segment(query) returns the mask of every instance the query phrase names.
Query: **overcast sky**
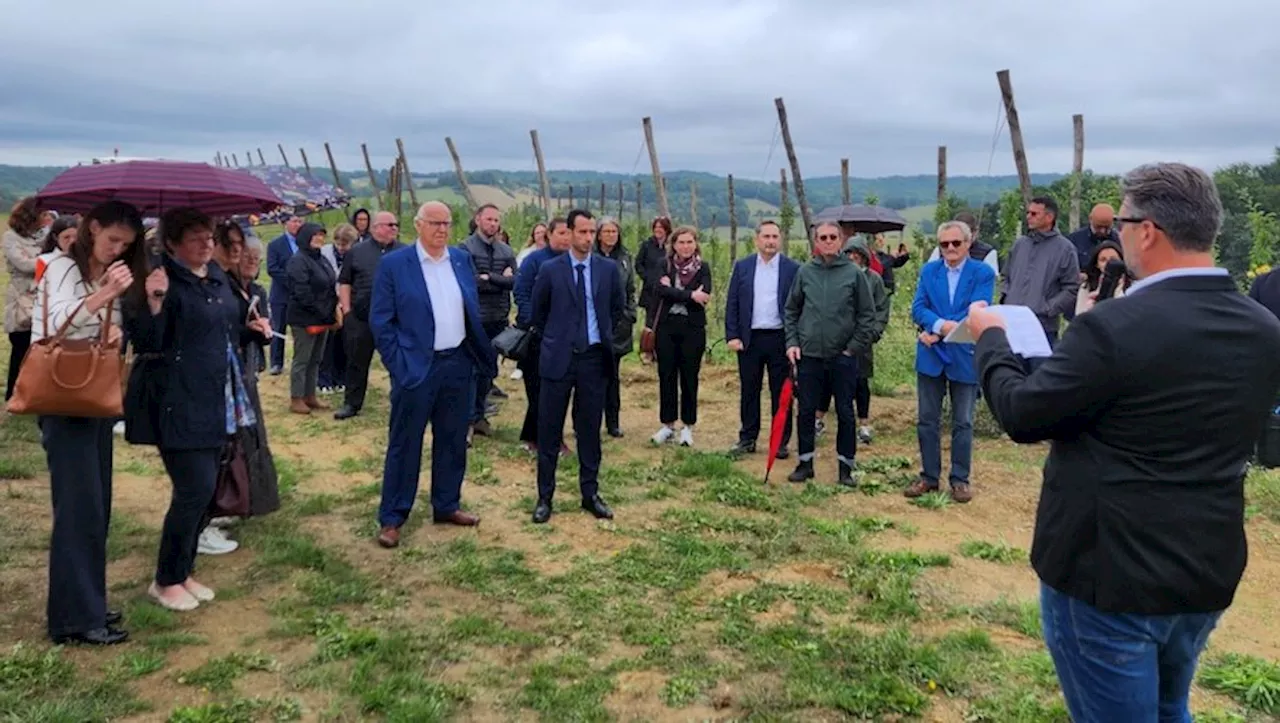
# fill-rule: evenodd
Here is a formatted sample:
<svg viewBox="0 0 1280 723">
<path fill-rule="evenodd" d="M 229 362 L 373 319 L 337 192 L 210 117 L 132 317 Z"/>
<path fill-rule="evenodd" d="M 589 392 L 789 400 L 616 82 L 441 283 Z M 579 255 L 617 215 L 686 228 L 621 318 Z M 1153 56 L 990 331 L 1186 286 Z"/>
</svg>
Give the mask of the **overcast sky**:
<svg viewBox="0 0 1280 723">
<path fill-rule="evenodd" d="M 224 0 L 209 3 L 186 0 L 8 0 L 0 64 L 0 164 L 68 164 L 120 150 L 121 155 L 200 160 L 261 147 L 273 161 L 280 142 L 296 165 L 300 146 L 321 166 L 327 139 L 344 170 L 361 168 L 360 142 L 368 142 L 376 166 L 388 167 L 399 135 L 415 173 L 451 168 L 443 137 L 452 135 L 467 168 L 535 169 L 528 131 L 537 127 L 549 168 L 645 172 L 641 118 L 652 115 L 663 171 L 687 169 L 773 180 L 786 158 L 780 142 L 770 155 L 777 120 L 773 98 L 784 96 L 802 170 L 806 176 L 837 175 L 841 156 L 850 158 L 852 176 L 934 174 L 937 145 L 946 144 L 953 176 L 1014 173 L 1007 129 L 991 147 L 1001 107 L 995 71 L 1010 68 L 1032 173 L 1070 171 L 1073 112 L 1085 115 L 1087 168 L 1113 173 L 1150 160 L 1181 160 L 1210 167 L 1269 158 L 1280 139 L 1280 3 L 1263 0 L 1078 0 L 1050 4 L 1013 0 L 653 0 L 632 3 L 565 0 Z"/>
</svg>

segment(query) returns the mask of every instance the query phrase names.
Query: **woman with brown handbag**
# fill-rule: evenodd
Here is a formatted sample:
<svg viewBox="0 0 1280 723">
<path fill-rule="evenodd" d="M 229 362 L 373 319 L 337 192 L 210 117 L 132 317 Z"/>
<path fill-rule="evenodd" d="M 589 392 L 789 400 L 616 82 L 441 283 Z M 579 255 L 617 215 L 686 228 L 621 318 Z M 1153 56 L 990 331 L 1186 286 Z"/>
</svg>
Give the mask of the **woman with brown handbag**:
<svg viewBox="0 0 1280 723">
<path fill-rule="evenodd" d="M 128 439 L 142 441 L 141 429 L 151 433 L 146 441 L 157 446 L 172 484 L 172 496 L 162 529 L 156 574 L 148 593 L 161 607 L 183 612 L 215 598 L 213 591 L 193 578 L 198 537 L 209 518 L 223 452 L 239 428 L 254 426 L 257 420 L 244 383 L 243 368 L 235 349 L 254 336 L 270 338 L 270 325 L 264 318 L 245 323 L 229 279 L 213 260 L 213 223 L 207 215 L 191 207 L 166 210 L 160 221 L 160 233 L 165 249 L 158 266 L 147 275 L 145 303 L 130 306 L 126 318 L 129 339 L 146 366 L 147 394 L 133 395 L 132 384 L 125 411 Z"/>
<path fill-rule="evenodd" d="M 49 469 L 53 510 L 47 612 L 49 637 L 57 644 L 112 645 L 126 641 L 129 633 L 119 628 L 121 614 L 108 610 L 106 581 L 107 541 L 112 496 L 113 417 L 42 415 L 38 418 Z M 42 276 L 33 311 L 33 342 L 43 341 L 54 329 L 65 330 L 59 338 L 67 340 L 101 339 L 105 322 L 108 346 L 121 340 L 119 299 L 126 294 L 140 299 L 145 266 L 142 217 L 136 208 L 125 203 L 110 201 L 93 208 L 80 223 L 77 236 L 66 253 L 50 260 Z"/>
</svg>

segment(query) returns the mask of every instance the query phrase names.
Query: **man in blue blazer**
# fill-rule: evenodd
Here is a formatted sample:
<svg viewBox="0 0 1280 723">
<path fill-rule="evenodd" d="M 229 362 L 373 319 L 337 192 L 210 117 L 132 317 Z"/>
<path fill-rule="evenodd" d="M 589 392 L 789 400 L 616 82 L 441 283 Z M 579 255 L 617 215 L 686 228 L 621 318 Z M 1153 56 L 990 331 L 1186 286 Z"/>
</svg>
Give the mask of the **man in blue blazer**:
<svg viewBox="0 0 1280 723">
<path fill-rule="evenodd" d="M 573 236 L 569 252 L 548 260 L 540 267 L 533 288 L 531 325 L 540 331 L 539 368 L 541 383 L 539 405 L 537 482 L 538 498 L 533 515 L 533 523 L 546 523 L 551 515 L 565 419 L 573 397 L 573 426 L 578 445 L 579 481 L 583 508 L 599 519 L 612 519 L 613 513 L 598 493 L 598 474 L 601 462 L 601 431 L 607 375 L 614 374 L 612 331 L 625 312 L 624 283 L 618 266 L 611 260 L 593 252 L 596 225 L 590 212 L 576 208 L 566 217 Z"/>
<path fill-rule="evenodd" d="M 740 430 L 738 443 L 730 450 L 734 454 L 754 454 L 761 425 L 760 392 L 766 369 L 768 370 L 772 415 L 779 414 L 779 398 L 784 381 L 790 375 L 790 363 L 787 358 L 783 323 L 786 300 L 800 265 L 781 253 L 780 226 L 768 219 L 757 226 L 755 244 L 758 252 L 735 263 L 729 282 L 725 316 L 725 337 L 728 348 L 737 353 L 740 382 Z M 787 449 L 792 430 L 791 411 L 789 407 L 777 458 L 784 459 L 789 456 Z"/>
<path fill-rule="evenodd" d="M 369 322 L 378 352 L 391 378 L 391 412 L 379 518 L 379 545 L 389 548 L 399 545 L 400 529 L 411 512 L 418 489 L 424 432 L 429 421 L 432 427 L 431 500 L 434 522 L 468 526 L 477 525 L 479 518 L 460 510 L 460 494 L 467 461 L 467 432 L 477 374 L 497 374 L 496 356 L 481 324 L 478 297 L 470 256 L 463 250 L 447 247 L 452 221 L 450 207 L 440 202 L 428 202 L 420 208 L 415 218 L 418 242 L 387 254 L 377 268 L 372 295 Z"/>
<path fill-rule="evenodd" d="M 958 221 L 942 223 L 936 234 L 942 258 L 928 263 L 922 268 L 912 307 L 912 320 L 921 328 L 916 357 L 918 412 L 917 433 L 922 465 L 921 475 L 903 493 L 910 499 L 939 489 L 941 470 L 940 418 L 943 398 L 949 391 L 952 411 L 949 485 L 953 501 L 964 503 L 970 501 L 970 467 L 972 452 L 972 418 L 979 387 L 974 367 L 974 344 L 948 344 L 942 341 L 967 315 L 970 304 L 977 301 L 990 302 L 994 293 L 995 273 L 988 265 L 968 258 L 973 235 L 968 225 Z"/>
<path fill-rule="evenodd" d="M 271 281 L 268 300 L 270 317 L 274 331 L 282 335 L 288 333 L 286 320 L 289 294 L 287 263 L 298 250 L 296 235 L 303 222 L 300 216 L 288 216 L 284 221 L 285 233 L 270 242 L 267 251 L 267 270 Z M 270 344 L 270 374 L 275 375 L 282 373 L 285 349 L 283 337 L 272 337 Z"/>
</svg>

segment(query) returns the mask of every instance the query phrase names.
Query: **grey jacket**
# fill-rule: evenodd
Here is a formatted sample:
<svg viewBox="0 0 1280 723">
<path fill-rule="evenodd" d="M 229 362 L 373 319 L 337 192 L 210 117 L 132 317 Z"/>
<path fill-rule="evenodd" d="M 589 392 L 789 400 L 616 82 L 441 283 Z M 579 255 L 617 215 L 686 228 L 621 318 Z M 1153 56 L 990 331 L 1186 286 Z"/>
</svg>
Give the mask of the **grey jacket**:
<svg viewBox="0 0 1280 723">
<path fill-rule="evenodd" d="M 1002 303 L 1027 306 L 1035 313 L 1047 331 L 1057 333 L 1060 316 L 1074 311 L 1079 284 L 1079 265 L 1076 248 L 1065 236 L 1055 230 L 1049 233 L 1031 232 L 1017 240 L 1009 253 L 1001 282 Z"/>
<path fill-rule="evenodd" d="M 493 324 L 508 321 L 511 307 L 511 293 L 514 287 L 516 267 L 515 254 L 507 244 L 500 241 L 488 242 L 477 232 L 462 241 L 460 246 L 470 254 L 476 278 L 482 324 Z M 504 276 L 504 271 L 509 268 L 511 276 Z M 482 280 L 480 276 L 488 274 L 488 280 Z"/>
</svg>

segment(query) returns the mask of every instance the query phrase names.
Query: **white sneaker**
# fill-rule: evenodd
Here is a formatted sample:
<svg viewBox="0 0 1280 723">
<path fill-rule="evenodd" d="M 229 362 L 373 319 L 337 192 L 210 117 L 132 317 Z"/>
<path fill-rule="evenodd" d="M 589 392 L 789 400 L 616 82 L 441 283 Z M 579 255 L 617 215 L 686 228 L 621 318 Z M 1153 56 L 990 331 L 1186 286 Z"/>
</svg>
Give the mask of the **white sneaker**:
<svg viewBox="0 0 1280 723">
<path fill-rule="evenodd" d="M 239 522 L 240 518 L 228 516 L 221 516 L 223 517 L 212 518 L 209 523 L 210 528 L 215 528 L 224 529 L 232 526 Z M 225 532 L 222 537 L 226 537 Z"/>
<path fill-rule="evenodd" d="M 661 445 L 670 441 L 676 433 L 670 426 L 663 425 L 651 438 L 652 443 L 656 445 Z"/>
<path fill-rule="evenodd" d="M 208 527 L 201 533 L 198 542 L 197 553 L 207 555 L 220 555 L 229 553 L 238 549 L 238 543 L 225 537 L 218 528 Z"/>
<path fill-rule="evenodd" d="M 872 428 L 868 425 L 863 425 L 859 428 L 858 435 L 859 442 L 865 444 L 870 444 L 873 440 L 873 435 Z"/>
<path fill-rule="evenodd" d="M 817 419 L 815 422 L 815 437 L 819 437 L 823 435 L 826 431 L 826 427 L 824 419 Z"/>
<path fill-rule="evenodd" d="M 680 436 L 680 445 L 686 447 L 692 447 L 693 445 L 692 427 L 686 426 L 681 429 Z"/>
<path fill-rule="evenodd" d="M 523 379 L 523 371 L 517 367 L 510 375 L 510 379 L 515 380 L 519 380 Z"/>
<path fill-rule="evenodd" d="M 124 436 L 126 432 L 126 426 L 124 421 L 117 421 L 113 426 L 113 433 L 118 436 Z"/>
</svg>

